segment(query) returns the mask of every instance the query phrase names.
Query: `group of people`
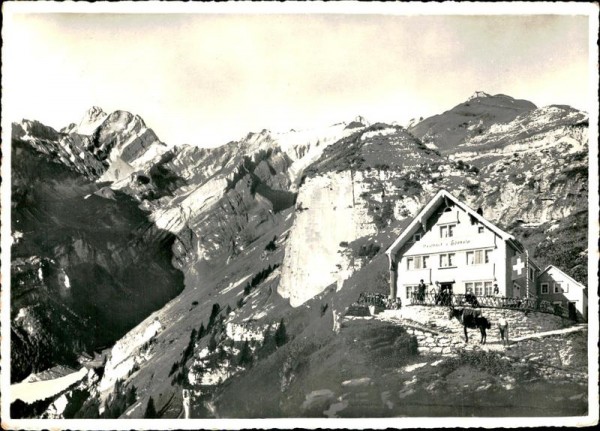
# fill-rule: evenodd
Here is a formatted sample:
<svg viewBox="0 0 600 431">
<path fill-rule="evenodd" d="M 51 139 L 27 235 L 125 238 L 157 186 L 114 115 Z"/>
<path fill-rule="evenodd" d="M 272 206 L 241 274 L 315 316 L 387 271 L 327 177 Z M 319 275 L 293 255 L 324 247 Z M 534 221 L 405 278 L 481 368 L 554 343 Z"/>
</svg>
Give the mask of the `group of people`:
<svg viewBox="0 0 600 431">
<path fill-rule="evenodd" d="M 432 285 L 432 289 L 428 292 L 428 288 L 423 279 L 421 279 L 414 294 L 414 299 L 420 303 L 424 303 L 426 298 L 427 294 L 432 295 L 433 300 L 435 301 L 435 305 L 451 305 L 452 298 L 452 288 L 443 284 L 438 290 Z M 463 304 L 467 304 L 476 307 L 480 305 L 477 298 L 471 289 L 468 289 L 463 298 Z M 498 284 L 494 284 L 492 296 L 500 299 L 501 295 Z"/>
</svg>

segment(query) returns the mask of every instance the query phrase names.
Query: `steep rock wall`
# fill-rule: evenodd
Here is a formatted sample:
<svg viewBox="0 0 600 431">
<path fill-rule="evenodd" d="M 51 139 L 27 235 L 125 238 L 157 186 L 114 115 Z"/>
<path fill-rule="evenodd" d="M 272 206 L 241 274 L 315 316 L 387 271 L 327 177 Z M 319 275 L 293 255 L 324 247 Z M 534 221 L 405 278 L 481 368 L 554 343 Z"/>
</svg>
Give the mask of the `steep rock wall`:
<svg viewBox="0 0 600 431">
<path fill-rule="evenodd" d="M 339 254 L 341 242 L 349 242 L 372 232 L 363 215 L 355 210 L 354 189 L 354 181 L 350 172 L 336 173 L 311 178 L 301 187 L 297 202 L 296 216 L 290 235 L 282 268 L 282 276 L 278 291 L 283 297 L 288 298 L 293 306 L 300 305 L 338 280 L 338 271 L 335 266 L 344 263 L 343 257 Z"/>
</svg>

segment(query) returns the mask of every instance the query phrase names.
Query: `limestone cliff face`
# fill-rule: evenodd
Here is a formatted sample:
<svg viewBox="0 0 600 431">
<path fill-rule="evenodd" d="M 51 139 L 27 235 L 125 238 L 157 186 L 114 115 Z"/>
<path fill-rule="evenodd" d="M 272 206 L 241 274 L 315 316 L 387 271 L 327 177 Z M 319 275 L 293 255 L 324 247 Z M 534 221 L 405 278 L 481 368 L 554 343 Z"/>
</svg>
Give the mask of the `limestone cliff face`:
<svg viewBox="0 0 600 431">
<path fill-rule="evenodd" d="M 371 222 L 363 223 L 368 219 L 365 213 L 355 208 L 354 183 L 351 172 L 343 172 L 338 174 L 328 174 L 309 179 L 301 188 L 297 201 L 295 218 L 286 249 L 281 280 L 278 291 L 284 298 L 289 298 L 292 306 L 300 305 L 332 284 L 338 281 L 344 259 L 342 255 L 338 253 L 341 249 L 340 243 L 352 241 L 373 231 Z"/>
</svg>

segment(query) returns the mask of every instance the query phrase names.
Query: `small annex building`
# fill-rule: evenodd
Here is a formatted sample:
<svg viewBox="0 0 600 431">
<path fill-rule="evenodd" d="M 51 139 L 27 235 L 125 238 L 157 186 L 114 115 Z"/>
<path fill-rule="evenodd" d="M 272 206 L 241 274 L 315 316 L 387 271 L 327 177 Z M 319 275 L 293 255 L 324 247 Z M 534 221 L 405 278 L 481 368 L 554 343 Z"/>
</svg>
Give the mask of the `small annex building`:
<svg viewBox="0 0 600 431">
<path fill-rule="evenodd" d="M 528 257 L 523 246 L 512 236 L 484 218 L 481 210 L 475 211 L 445 190 L 440 190 L 418 213 L 407 227 L 385 252 L 389 258 L 390 278 L 390 299 L 400 298 L 404 303 L 415 290 L 421 279 L 431 290 L 446 289 L 455 294 L 463 294 L 470 290 L 477 296 L 493 296 L 494 283 L 498 285 L 499 291 L 496 296 L 516 298 L 536 296 L 538 278 L 541 271 L 535 262 Z"/>
<path fill-rule="evenodd" d="M 571 313 L 576 313 L 576 319 L 579 320 L 587 321 L 588 317 L 588 298 L 586 286 L 578 282 L 558 268 L 554 265 L 550 265 L 541 272 L 539 279 L 539 297 L 543 300 L 548 301 L 555 305 L 559 305 Z"/>
</svg>

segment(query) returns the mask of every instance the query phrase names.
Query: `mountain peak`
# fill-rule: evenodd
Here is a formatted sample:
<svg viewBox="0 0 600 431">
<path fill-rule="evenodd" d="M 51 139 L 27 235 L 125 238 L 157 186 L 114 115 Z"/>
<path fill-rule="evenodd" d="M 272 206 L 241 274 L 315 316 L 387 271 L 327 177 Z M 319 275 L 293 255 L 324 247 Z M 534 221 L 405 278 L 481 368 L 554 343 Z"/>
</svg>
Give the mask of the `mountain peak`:
<svg viewBox="0 0 600 431">
<path fill-rule="evenodd" d="M 477 98 L 481 98 L 492 97 L 491 95 L 485 92 L 481 91 L 475 91 L 473 95 L 468 98 L 467 101 L 469 101 Z"/>
<path fill-rule="evenodd" d="M 96 118 L 100 116 L 105 113 L 104 112 L 103 109 L 97 106 L 92 106 L 86 113 L 84 118 Z"/>
<path fill-rule="evenodd" d="M 370 124 L 363 116 L 359 115 L 358 116 L 357 115 L 353 121 L 354 122 L 360 123 L 364 125 L 365 126 L 369 126 Z"/>
<path fill-rule="evenodd" d="M 80 134 L 86 135 L 90 135 L 108 116 L 99 106 L 93 106 L 87 110 L 83 117 L 76 128 L 72 130 Z"/>
<path fill-rule="evenodd" d="M 361 127 L 366 127 L 370 126 L 370 123 L 363 117 L 359 115 L 358 114 L 348 125 L 347 123 L 346 129 L 351 129 Z"/>
</svg>

